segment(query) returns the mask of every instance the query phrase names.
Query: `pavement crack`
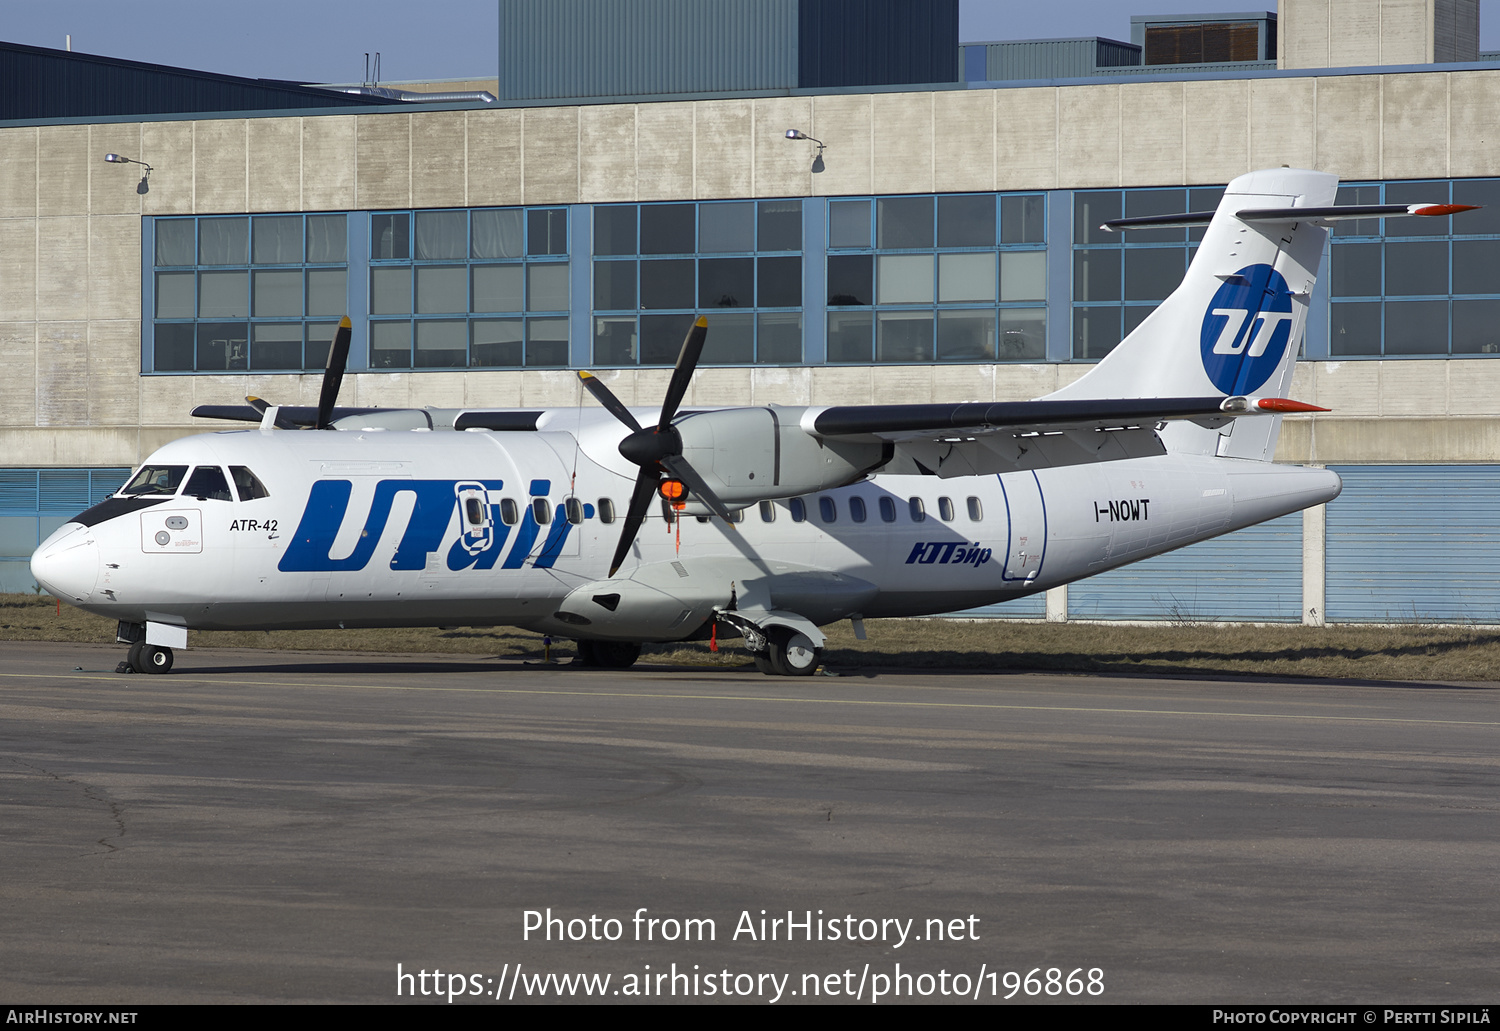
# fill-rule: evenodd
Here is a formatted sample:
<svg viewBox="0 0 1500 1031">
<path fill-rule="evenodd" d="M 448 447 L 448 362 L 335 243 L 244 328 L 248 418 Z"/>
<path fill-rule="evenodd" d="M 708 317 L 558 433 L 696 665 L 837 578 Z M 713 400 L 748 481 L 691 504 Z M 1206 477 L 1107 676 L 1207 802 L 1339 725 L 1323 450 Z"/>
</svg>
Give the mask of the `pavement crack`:
<svg viewBox="0 0 1500 1031">
<path fill-rule="evenodd" d="M 107 835 L 94 840 L 105 852 L 94 851 L 83 855 L 109 854 L 121 850 L 110 840 L 122 838 L 127 832 L 123 815 L 125 808 L 119 803 L 108 798 L 100 788 L 70 776 L 62 775 L 22 759 L 11 756 L 11 761 L 15 764 L 58 783 L 78 789 L 89 801 L 105 806 L 117 831 L 114 835 Z"/>
</svg>

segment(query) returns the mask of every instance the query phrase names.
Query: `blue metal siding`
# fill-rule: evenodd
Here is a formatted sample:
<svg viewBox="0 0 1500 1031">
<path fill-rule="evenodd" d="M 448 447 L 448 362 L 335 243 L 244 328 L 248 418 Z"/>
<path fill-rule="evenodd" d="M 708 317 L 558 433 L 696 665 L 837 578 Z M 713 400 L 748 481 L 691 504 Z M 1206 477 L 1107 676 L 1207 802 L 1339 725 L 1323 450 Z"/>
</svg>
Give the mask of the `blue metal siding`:
<svg viewBox="0 0 1500 1031">
<path fill-rule="evenodd" d="M 960 81 L 957 0 L 799 0 L 797 85 L 803 88 L 816 88 L 907 83 L 943 83 Z"/>
<path fill-rule="evenodd" d="M 96 469 L 0 469 L 0 593 L 33 592 L 37 586 L 30 573 L 29 557 L 43 539 L 79 512 L 103 500 L 123 485 L 131 470 L 124 468 Z"/>
<path fill-rule="evenodd" d="M 1332 622 L 1500 622 L 1500 465 L 1477 466 L 1384 466 L 1334 467 L 1345 483 L 1341 496 L 1327 507 L 1326 616 Z"/>
<path fill-rule="evenodd" d="M 949 615 L 958 618 L 1026 619 L 1037 620 L 1045 617 L 1045 593 L 1037 593 L 1013 601 L 956 612 Z"/>
<path fill-rule="evenodd" d="M 1069 585 L 1069 618 L 1218 621 L 1297 622 L 1301 619 L 1303 517 L 1295 513 Z"/>
<path fill-rule="evenodd" d="M 503 100 L 562 99 L 791 88 L 797 85 L 797 0 L 655 0 L 500 0 L 500 38 L 499 97 Z"/>
</svg>

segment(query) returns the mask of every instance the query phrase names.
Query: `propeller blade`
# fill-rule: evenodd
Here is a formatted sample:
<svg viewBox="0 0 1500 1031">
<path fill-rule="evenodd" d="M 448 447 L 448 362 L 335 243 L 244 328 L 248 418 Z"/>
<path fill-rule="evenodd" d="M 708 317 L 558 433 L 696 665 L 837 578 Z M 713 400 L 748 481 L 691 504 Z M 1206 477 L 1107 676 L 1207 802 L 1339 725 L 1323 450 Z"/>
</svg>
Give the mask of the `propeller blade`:
<svg viewBox="0 0 1500 1031">
<path fill-rule="evenodd" d="M 679 455 L 668 455 L 660 459 L 660 463 L 676 478 L 686 484 L 691 494 L 704 503 L 714 514 L 719 516 L 730 527 L 734 526 L 728 510 L 691 465 Z"/>
<path fill-rule="evenodd" d="M 252 395 L 247 395 L 245 399 L 248 405 L 259 415 L 263 418 L 265 414 L 272 406 L 265 400 Z M 289 419 L 290 413 L 284 410 L 279 410 L 274 424 L 277 429 L 289 429 L 296 428 L 296 424 Z"/>
<path fill-rule="evenodd" d="M 580 370 L 578 375 L 584 386 L 589 392 L 602 406 L 619 420 L 633 430 L 638 431 L 642 428 L 626 407 L 603 382 L 589 372 Z"/>
<path fill-rule="evenodd" d="M 620 540 L 611 562 L 608 576 L 613 577 L 626 558 L 642 526 L 656 490 L 659 479 L 654 469 L 649 467 L 642 467 L 636 481 L 622 530 Z"/>
<path fill-rule="evenodd" d="M 315 429 L 330 429 L 330 421 L 346 367 L 352 332 L 352 323 L 346 315 L 341 321 L 330 348 L 321 388 Z"/>
<path fill-rule="evenodd" d="M 690 384 L 692 376 L 700 359 L 707 333 L 707 317 L 699 316 L 686 336 L 664 398 L 658 428 L 666 427 L 674 418 Z"/>
<path fill-rule="evenodd" d="M 701 355 L 707 332 L 707 317 L 699 316 L 686 336 L 665 395 L 657 426 L 649 430 L 642 428 L 625 407 L 604 384 L 587 372 L 578 373 L 586 388 L 603 406 L 634 431 L 619 445 L 620 454 L 640 467 L 619 541 L 609 572 L 612 578 L 623 563 L 639 533 L 665 468 L 685 468 L 687 474 L 679 477 L 692 490 L 697 490 L 712 510 L 727 520 L 729 515 L 719 500 L 685 461 L 680 461 L 681 440 L 671 424 L 686 393 Z"/>
</svg>

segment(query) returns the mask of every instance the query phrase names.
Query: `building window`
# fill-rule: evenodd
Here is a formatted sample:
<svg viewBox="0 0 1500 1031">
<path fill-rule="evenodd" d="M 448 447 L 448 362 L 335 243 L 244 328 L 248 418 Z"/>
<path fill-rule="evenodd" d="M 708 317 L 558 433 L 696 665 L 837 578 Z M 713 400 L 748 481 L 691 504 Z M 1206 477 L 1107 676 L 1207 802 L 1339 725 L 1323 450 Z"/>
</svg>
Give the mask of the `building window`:
<svg viewBox="0 0 1500 1031">
<path fill-rule="evenodd" d="M 781 200 L 600 206 L 594 209 L 593 314 L 594 320 L 593 363 L 600 366 L 669 365 L 675 363 L 685 334 L 699 313 L 708 316 L 708 335 L 701 363 L 710 365 L 793 364 L 802 363 L 802 200 Z"/>
<path fill-rule="evenodd" d="M 569 364 L 568 316 L 571 302 L 566 208 L 425 210 L 373 213 L 370 222 L 370 368 L 375 369 L 561 367 Z"/>
<path fill-rule="evenodd" d="M 1484 205 L 1481 209 L 1451 216 L 1352 220 L 1335 223 L 1330 251 L 1329 357 L 1468 355 L 1500 354 L 1500 179 L 1408 181 L 1342 186 L 1337 197 L 1340 204 L 1393 204 L 1422 202 Z"/>
<path fill-rule="evenodd" d="M 347 222 L 344 213 L 156 219 L 153 264 L 152 370 L 160 372 L 270 372 L 322 368 L 336 325 L 347 309 Z"/>
<path fill-rule="evenodd" d="M 1042 361 L 1046 353 L 1046 197 L 1041 193 L 913 196 L 829 200 L 827 249 L 828 361 L 832 363 L 886 363 Z"/>
<path fill-rule="evenodd" d="M 1103 232 L 1102 223 L 1123 217 L 1215 210 L 1224 191 L 1222 186 L 1187 189 L 1159 189 L 1080 191 L 1074 194 L 1073 282 L 1072 303 L 1073 359 L 1088 361 L 1099 360 L 1140 324 L 1180 283 L 1203 235 L 1203 228 L 1131 230 L 1128 234 Z"/>
</svg>

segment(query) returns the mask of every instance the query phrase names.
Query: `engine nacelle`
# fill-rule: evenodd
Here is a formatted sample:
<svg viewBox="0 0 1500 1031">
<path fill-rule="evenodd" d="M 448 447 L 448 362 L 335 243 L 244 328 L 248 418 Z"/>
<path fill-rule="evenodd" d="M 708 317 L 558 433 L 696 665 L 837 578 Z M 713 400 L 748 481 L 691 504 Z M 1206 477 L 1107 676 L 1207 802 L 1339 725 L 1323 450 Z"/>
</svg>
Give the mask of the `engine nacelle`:
<svg viewBox="0 0 1500 1031">
<path fill-rule="evenodd" d="M 766 499 L 788 498 L 854 483 L 890 459 L 890 446 L 879 442 L 859 443 L 820 440 L 804 431 L 799 424 L 802 408 L 760 407 L 693 413 L 673 423 L 682 443 L 682 454 L 726 506 L 738 509 Z M 696 514 L 699 507 L 689 500 L 688 514 Z"/>
</svg>

